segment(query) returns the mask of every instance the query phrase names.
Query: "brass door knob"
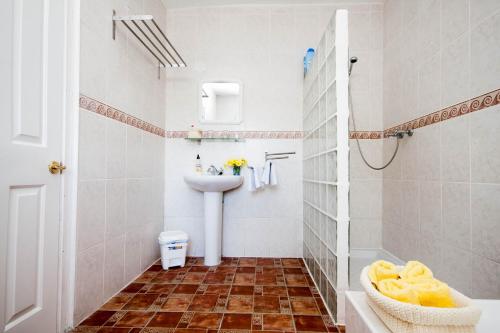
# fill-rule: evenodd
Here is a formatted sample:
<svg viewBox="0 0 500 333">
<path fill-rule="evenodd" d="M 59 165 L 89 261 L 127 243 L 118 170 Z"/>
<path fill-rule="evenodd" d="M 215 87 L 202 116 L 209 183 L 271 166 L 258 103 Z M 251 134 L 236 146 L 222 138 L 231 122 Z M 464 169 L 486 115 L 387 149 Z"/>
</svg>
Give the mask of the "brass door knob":
<svg viewBox="0 0 500 333">
<path fill-rule="evenodd" d="M 67 167 L 63 165 L 62 162 L 52 161 L 51 162 L 48 166 L 49 172 L 53 174 L 58 174 L 56 173 L 62 174 L 62 173 L 66 168 Z"/>
</svg>

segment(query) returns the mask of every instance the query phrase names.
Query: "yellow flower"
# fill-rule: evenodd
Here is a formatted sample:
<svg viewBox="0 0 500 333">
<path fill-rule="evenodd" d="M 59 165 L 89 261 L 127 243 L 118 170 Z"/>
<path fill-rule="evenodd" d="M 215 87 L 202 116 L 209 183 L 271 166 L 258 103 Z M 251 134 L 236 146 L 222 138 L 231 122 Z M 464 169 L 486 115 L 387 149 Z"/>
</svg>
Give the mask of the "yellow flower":
<svg viewBox="0 0 500 333">
<path fill-rule="evenodd" d="M 247 163 L 248 162 L 244 159 L 242 158 L 240 159 L 231 159 L 226 162 L 226 167 L 241 167 L 246 165 Z"/>
</svg>

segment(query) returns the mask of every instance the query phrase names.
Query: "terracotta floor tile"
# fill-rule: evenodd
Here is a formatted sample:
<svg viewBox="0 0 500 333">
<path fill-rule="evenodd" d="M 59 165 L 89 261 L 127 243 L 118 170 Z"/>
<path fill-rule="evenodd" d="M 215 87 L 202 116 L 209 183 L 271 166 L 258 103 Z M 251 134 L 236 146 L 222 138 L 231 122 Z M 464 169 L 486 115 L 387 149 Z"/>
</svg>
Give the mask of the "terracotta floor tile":
<svg viewBox="0 0 500 333">
<path fill-rule="evenodd" d="M 188 326 L 188 328 L 199 328 L 214 329 L 218 329 L 223 316 L 223 314 L 215 313 L 195 313 Z"/>
<path fill-rule="evenodd" d="M 282 260 L 281 258 L 282 265 L 285 267 L 302 267 L 301 262 L 303 260 L 301 260 L 294 258 L 283 258 Z"/>
<path fill-rule="evenodd" d="M 236 272 L 237 273 L 247 273 L 254 274 L 256 270 L 256 268 L 254 267 L 237 267 Z"/>
<path fill-rule="evenodd" d="M 234 266 L 218 266 L 215 271 L 217 273 L 232 273 L 232 274 L 236 273 L 236 271 L 238 267 Z"/>
<path fill-rule="evenodd" d="M 284 274 L 304 274 L 302 270 L 302 268 L 292 267 L 293 268 L 288 267 L 284 267 L 283 270 Z"/>
<path fill-rule="evenodd" d="M 239 260 L 239 264 L 237 265 L 244 267 L 244 266 L 251 267 L 255 267 L 257 265 L 257 261 L 256 258 L 240 258 Z"/>
<path fill-rule="evenodd" d="M 197 290 L 199 285 L 195 284 L 179 284 L 173 291 L 172 293 L 175 294 L 195 294 Z"/>
<path fill-rule="evenodd" d="M 178 272 L 175 272 L 168 271 L 164 272 L 161 272 L 156 275 L 151 281 L 153 283 L 175 283 L 177 282 L 177 278 Z"/>
<path fill-rule="evenodd" d="M 262 267 L 262 274 L 267 274 L 282 275 L 283 273 L 283 268 L 279 267 Z"/>
<path fill-rule="evenodd" d="M 96 332 L 99 333 L 128 333 L 130 332 L 130 328 L 126 328 L 108 327 L 102 327 Z"/>
<path fill-rule="evenodd" d="M 270 274 L 256 274 L 255 283 L 255 284 L 260 285 L 277 285 L 277 282 L 276 275 Z"/>
<path fill-rule="evenodd" d="M 217 302 L 219 295 L 208 294 L 206 295 L 195 295 L 188 309 L 190 311 L 211 311 L 215 306 Z"/>
<path fill-rule="evenodd" d="M 113 297 L 101 307 L 101 310 L 119 310 L 135 295 L 133 294 L 129 294 L 121 293 L 116 296 Z"/>
<path fill-rule="evenodd" d="M 203 283 L 208 284 L 224 284 L 226 280 L 226 273 L 209 273 L 211 272 L 207 273 L 203 282 Z"/>
<path fill-rule="evenodd" d="M 263 329 L 266 330 L 294 331 L 293 323 L 292 315 L 279 314 L 263 314 Z"/>
<path fill-rule="evenodd" d="M 308 285 L 307 281 L 304 276 L 305 275 L 293 274 L 287 274 L 289 275 L 285 275 L 285 279 L 287 286 L 306 286 Z"/>
<path fill-rule="evenodd" d="M 129 311 L 114 325 L 117 327 L 144 327 L 152 317 L 154 314 L 154 312 L 140 311 Z"/>
<path fill-rule="evenodd" d="M 274 266 L 274 258 L 257 258 L 256 266 Z"/>
<path fill-rule="evenodd" d="M 294 314 L 315 315 L 319 315 L 321 314 L 316 304 L 315 298 L 311 297 L 292 297 L 294 298 L 290 298 L 290 301 L 293 315 Z"/>
<path fill-rule="evenodd" d="M 149 271 L 154 271 L 158 272 L 163 270 L 162 265 L 160 264 L 155 264 L 151 266 L 146 270 Z"/>
<path fill-rule="evenodd" d="M 189 305 L 190 304 L 193 297 L 193 295 L 174 295 L 176 296 L 172 296 L 168 297 L 166 301 L 161 308 L 161 311 L 185 311 L 188 309 Z"/>
<path fill-rule="evenodd" d="M 309 287 L 287 287 L 289 296 L 296 296 L 311 297 L 313 296 L 311 292 Z"/>
<path fill-rule="evenodd" d="M 152 271 L 147 271 L 143 273 L 137 278 L 136 278 L 134 282 L 139 283 L 147 283 L 149 282 L 158 275 L 158 272 Z"/>
<path fill-rule="evenodd" d="M 137 294 L 121 309 L 126 310 L 147 310 L 154 302 L 157 298 L 158 298 L 159 294 Z"/>
<path fill-rule="evenodd" d="M 233 285 L 231 288 L 230 293 L 232 295 L 253 295 L 254 293 L 254 286 Z"/>
<path fill-rule="evenodd" d="M 254 312 L 257 313 L 279 313 L 280 311 L 280 298 L 277 296 L 255 296 L 254 299 Z"/>
<path fill-rule="evenodd" d="M 223 257 L 220 265 L 206 267 L 203 258 L 187 258 L 186 266 L 164 270 L 158 263 L 152 266 L 105 304 L 99 310 L 84 321 L 85 325 L 77 328 L 75 332 L 86 333 L 113 333 L 245 333 L 251 330 L 260 333 L 281 331 L 288 332 L 300 331 L 333 333 L 337 331 L 306 269 L 302 260 L 293 258 L 239 258 Z"/>
<path fill-rule="evenodd" d="M 176 285 L 174 284 L 152 284 L 150 288 L 148 289 L 147 293 L 154 293 L 169 294 L 175 289 Z"/>
<path fill-rule="evenodd" d="M 185 275 L 183 281 L 182 279 L 182 283 L 186 283 L 197 284 L 201 283 L 204 280 L 206 273 L 192 273 L 190 272 Z"/>
<path fill-rule="evenodd" d="M 276 296 L 287 296 L 287 288 L 283 286 L 263 286 L 263 295 Z"/>
<path fill-rule="evenodd" d="M 294 319 L 295 325 L 297 331 L 307 331 L 312 332 L 310 331 L 321 332 L 325 332 L 327 331 L 321 316 L 294 315 Z"/>
<path fill-rule="evenodd" d="M 233 283 L 237 285 L 251 285 L 255 284 L 255 274 L 241 273 L 236 273 L 234 278 L 234 282 Z"/>
<path fill-rule="evenodd" d="M 176 333 L 203 333 L 208 331 L 205 329 L 187 328 L 178 328 L 173 332 Z"/>
<path fill-rule="evenodd" d="M 221 326 L 221 329 L 238 329 L 247 330 L 251 329 L 252 320 L 252 316 L 253 315 L 249 314 L 233 313 L 235 314 L 224 314 L 223 319 Z"/>
<path fill-rule="evenodd" d="M 175 328 L 179 322 L 183 314 L 182 312 L 157 312 L 151 320 L 147 325 L 147 327 L 164 327 Z"/>
<path fill-rule="evenodd" d="M 206 273 L 209 269 L 209 267 L 205 266 L 192 266 L 194 267 L 190 267 L 189 272 L 192 273 L 190 272 Z"/>
<path fill-rule="evenodd" d="M 225 295 L 229 294 L 231 287 L 230 285 L 208 285 L 207 290 L 206 288 L 205 294 L 210 294 Z"/>
<path fill-rule="evenodd" d="M 110 318 L 115 314 L 115 311 L 105 311 L 99 310 L 95 312 L 81 323 L 81 325 L 86 326 L 101 326 Z"/>
<path fill-rule="evenodd" d="M 253 308 L 253 296 L 229 296 L 228 299 L 226 307 L 226 312 L 241 313 L 245 313 L 252 312 Z"/>
<path fill-rule="evenodd" d="M 132 283 L 130 284 L 122 290 L 122 292 L 127 293 L 135 293 L 140 291 L 145 285 L 144 283 Z"/>
</svg>

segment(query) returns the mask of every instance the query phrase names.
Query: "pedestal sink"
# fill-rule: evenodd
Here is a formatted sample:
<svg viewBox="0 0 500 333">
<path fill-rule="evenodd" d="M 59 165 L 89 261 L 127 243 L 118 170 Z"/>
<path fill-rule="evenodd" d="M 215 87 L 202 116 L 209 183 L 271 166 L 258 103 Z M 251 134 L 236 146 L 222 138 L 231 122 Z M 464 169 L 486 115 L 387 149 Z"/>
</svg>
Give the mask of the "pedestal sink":
<svg viewBox="0 0 500 333">
<path fill-rule="evenodd" d="M 221 260 L 222 223 L 222 204 L 223 192 L 239 187 L 243 182 L 243 176 L 223 176 L 201 175 L 194 174 L 184 176 L 184 181 L 191 187 L 199 191 L 204 192 L 204 218 L 205 240 L 205 251 L 204 264 L 208 266 L 218 265 Z"/>
</svg>

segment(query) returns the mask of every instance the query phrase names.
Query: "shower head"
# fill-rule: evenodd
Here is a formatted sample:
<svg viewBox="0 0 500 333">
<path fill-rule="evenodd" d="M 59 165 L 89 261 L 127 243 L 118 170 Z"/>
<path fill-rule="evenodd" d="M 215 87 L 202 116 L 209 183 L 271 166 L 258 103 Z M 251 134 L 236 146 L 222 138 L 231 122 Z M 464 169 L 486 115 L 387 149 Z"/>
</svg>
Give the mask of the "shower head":
<svg viewBox="0 0 500 333">
<path fill-rule="evenodd" d="M 351 75 L 353 64 L 357 62 L 358 60 L 359 59 L 355 56 L 354 56 L 350 58 L 350 62 L 349 67 L 348 74 Z"/>
</svg>

